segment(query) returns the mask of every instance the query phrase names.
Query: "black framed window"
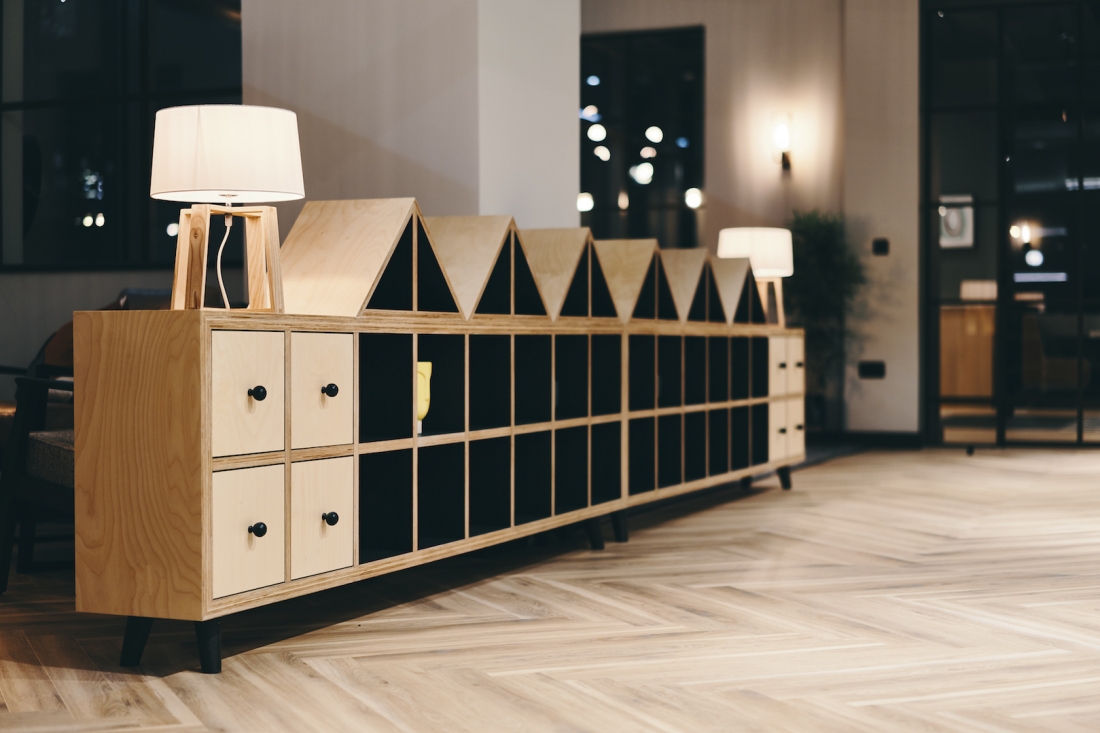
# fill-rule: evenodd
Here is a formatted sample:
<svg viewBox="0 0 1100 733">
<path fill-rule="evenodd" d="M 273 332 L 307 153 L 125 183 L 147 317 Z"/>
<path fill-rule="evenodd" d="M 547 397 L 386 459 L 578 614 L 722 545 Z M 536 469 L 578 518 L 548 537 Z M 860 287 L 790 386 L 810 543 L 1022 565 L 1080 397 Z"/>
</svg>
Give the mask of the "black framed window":
<svg viewBox="0 0 1100 733">
<path fill-rule="evenodd" d="M 154 115 L 160 108 L 189 104 L 242 102 L 240 0 L 7 0 L 0 15 L 0 114 L 0 271 L 165 268 L 173 266 L 176 239 L 174 231 L 182 204 L 153 201 L 148 197 Z M 229 247 L 226 261 L 239 260 L 240 247 Z"/>
<path fill-rule="evenodd" d="M 704 179 L 704 30 L 701 26 L 666 30 L 582 35 L 581 43 L 581 192 L 582 225 L 590 227 L 597 239 L 626 238 L 656 238 L 663 248 L 698 246 L 698 216 L 706 201 L 702 191 Z"/>
</svg>

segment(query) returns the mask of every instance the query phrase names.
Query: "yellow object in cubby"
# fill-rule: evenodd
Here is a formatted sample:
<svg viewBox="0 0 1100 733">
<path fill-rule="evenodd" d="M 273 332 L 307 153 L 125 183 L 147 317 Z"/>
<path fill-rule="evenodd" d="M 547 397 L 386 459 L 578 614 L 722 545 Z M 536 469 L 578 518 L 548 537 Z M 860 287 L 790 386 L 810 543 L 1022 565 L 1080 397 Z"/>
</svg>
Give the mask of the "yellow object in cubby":
<svg viewBox="0 0 1100 733">
<path fill-rule="evenodd" d="M 417 412 L 418 420 L 422 421 L 429 412 L 431 399 L 431 390 L 432 362 L 417 362 L 417 393 L 418 397 L 417 402 Z"/>
</svg>

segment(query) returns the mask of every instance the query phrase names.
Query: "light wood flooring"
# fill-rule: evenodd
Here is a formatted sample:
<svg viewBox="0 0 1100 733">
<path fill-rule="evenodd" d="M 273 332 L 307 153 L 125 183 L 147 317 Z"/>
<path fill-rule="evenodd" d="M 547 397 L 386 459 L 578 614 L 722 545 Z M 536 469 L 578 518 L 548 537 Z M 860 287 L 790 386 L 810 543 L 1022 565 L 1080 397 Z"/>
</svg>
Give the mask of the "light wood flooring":
<svg viewBox="0 0 1100 733">
<path fill-rule="evenodd" d="M 74 614 L 71 569 L 16 577 L 0 602 L 0 731 L 134 730 L 153 731 L 846 731 L 1098 731 L 1100 723 L 1100 451 L 981 450 L 969 459 L 962 450 L 867 453 L 795 472 L 793 492 L 781 492 L 772 477 L 747 495 L 731 488 L 632 517 L 630 543 L 589 552 L 581 533 L 496 549 L 239 615 L 224 622 L 227 659 L 220 677 L 199 674 L 191 624 L 164 622 L 155 627 L 142 667 L 136 673 L 117 668 L 122 621 Z"/>
</svg>

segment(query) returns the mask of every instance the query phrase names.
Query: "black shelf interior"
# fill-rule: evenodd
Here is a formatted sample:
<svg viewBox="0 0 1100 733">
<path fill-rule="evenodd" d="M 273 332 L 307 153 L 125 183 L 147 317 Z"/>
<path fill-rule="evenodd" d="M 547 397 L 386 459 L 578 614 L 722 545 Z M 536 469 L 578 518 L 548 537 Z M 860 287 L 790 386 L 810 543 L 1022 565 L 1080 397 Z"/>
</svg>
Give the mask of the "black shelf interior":
<svg viewBox="0 0 1100 733">
<path fill-rule="evenodd" d="M 518 315 L 526 315 L 543 316 L 547 315 L 521 244 L 513 236 L 515 264 L 514 269 L 514 312 Z"/>
<path fill-rule="evenodd" d="M 621 410 L 621 386 L 622 365 L 621 360 L 622 338 L 618 335 L 597 334 L 591 336 L 592 362 L 592 415 L 618 414 Z"/>
<path fill-rule="evenodd" d="M 678 320 L 678 315 L 667 278 L 665 274 L 663 266 L 658 257 L 657 274 L 657 318 L 660 320 L 667 320 L 674 321 Z"/>
<path fill-rule="evenodd" d="M 686 336 L 684 340 L 684 400 L 686 405 L 702 404 L 707 401 L 707 337 L 695 336 Z"/>
<path fill-rule="evenodd" d="M 359 390 L 360 412 L 359 441 L 368 442 L 413 437 L 413 375 L 412 354 L 413 336 L 408 334 L 360 333 L 359 338 Z"/>
<path fill-rule="evenodd" d="M 708 348 L 709 370 L 708 378 L 709 382 L 709 402 L 721 402 L 729 399 L 729 340 L 724 337 L 708 337 Z"/>
<path fill-rule="evenodd" d="M 592 268 L 591 283 L 591 316 L 596 317 L 604 317 L 613 318 L 617 317 L 617 312 L 609 290 L 599 258 L 594 249 L 590 249 L 589 260 Z"/>
<path fill-rule="evenodd" d="M 419 448 L 418 456 L 418 547 L 422 549 L 459 540 L 465 538 L 465 445 L 460 443 Z"/>
<path fill-rule="evenodd" d="M 517 525 L 545 518 L 551 516 L 551 432 L 515 435 L 515 521 Z"/>
<path fill-rule="evenodd" d="M 555 513 L 560 514 L 587 507 L 588 503 L 588 430 L 587 425 L 555 431 Z"/>
<path fill-rule="evenodd" d="M 588 335 L 560 335 L 555 337 L 556 399 L 555 419 L 560 420 L 588 416 Z"/>
<path fill-rule="evenodd" d="M 751 388 L 753 397 L 766 397 L 769 393 L 769 370 L 768 337 L 751 337 Z"/>
<path fill-rule="evenodd" d="M 503 427 L 511 425 L 511 337 L 507 335 L 485 335 L 475 334 L 470 336 L 469 377 L 470 401 L 470 430 L 476 430 Z"/>
<path fill-rule="evenodd" d="M 589 301 L 588 297 L 589 283 L 588 273 L 589 269 L 589 254 L 587 246 L 580 258 L 568 291 L 560 312 L 560 316 L 567 317 L 587 317 L 589 313 Z"/>
<path fill-rule="evenodd" d="M 707 321 L 717 323 L 722 323 L 726 322 L 726 315 L 724 311 L 718 289 L 711 269 L 708 264 L 705 269 L 707 284 L 708 310 Z"/>
<path fill-rule="evenodd" d="M 730 449 L 729 442 L 729 409 L 712 410 L 708 414 L 708 433 L 709 455 L 708 469 L 709 475 L 720 475 L 729 472 L 729 453 Z"/>
<path fill-rule="evenodd" d="M 440 334 L 420 334 L 418 338 L 418 361 L 432 363 L 430 410 L 423 421 L 422 435 L 434 435 L 463 432 L 465 428 L 465 339 L 464 335 Z"/>
<path fill-rule="evenodd" d="M 511 277 L 512 277 L 510 240 L 505 240 L 475 311 L 479 314 L 509 314 L 511 310 Z"/>
<path fill-rule="evenodd" d="M 597 504 L 619 499 L 621 495 L 621 423 L 616 422 L 593 425 L 591 429 L 591 487 L 592 503 Z"/>
<path fill-rule="evenodd" d="M 364 563 L 413 551 L 413 481 L 412 450 L 407 450 L 360 455 L 359 502 L 359 562 Z"/>
<path fill-rule="evenodd" d="M 629 407 L 630 411 L 653 409 L 655 402 L 655 359 L 656 337 L 647 335 L 629 335 Z"/>
<path fill-rule="evenodd" d="M 707 320 L 707 285 L 706 280 L 709 269 L 705 265 L 700 275 L 690 308 L 687 320 L 697 322 L 703 322 Z"/>
<path fill-rule="evenodd" d="M 470 537 L 509 527 L 511 523 L 511 440 L 508 436 L 485 440 L 471 441 L 469 445 L 469 472 L 470 478 L 469 493 Z"/>
<path fill-rule="evenodd" d="M 525 424 L 549 422 L 551 417 L 552 394 L 551 389 L 552 337 L 548 335 L 515 335 L 515 414 L 516 424 Z"/>
<path fill-rule="evenodd" d="M 458 308 L 422 224 L 418 220 L 417 273 L 417 311 L 424 311 L 452 313 L 460 312 Z"/>
<path fill-rule="evenodd" d="M 752 439 L 751 443 L 752 465 L 766 464 L 768 460 L 769 436 L 769 410 L 767 404 L 751 405 Z"/>
<path fill-rule="evenodd" d="M 674 407 L 682 405 L 682 336 L 658 336 L 658 362 L 657 366 L 658 386 L 658 407 Z"/>
<path fill-rule="evenodd" d="M 685 482 L 703 478 L 707 475 L 707 437 L 706 412 L 699 411 L 684 414 L 684 478 Z"/>
<path fill-rule="evenodd" d="M 367 310 L 390 310 L 411 311 L 413 307 L 412 288 L 413 281 L 412 270 L 412 220 L 410 220 L 388 262 L 385 269 L 368 302 Z"/>
<path fill-rule="evenodd" d="M 750 453 L 750 421 L 749 406 L 732 408 L 730 412 L 730 471 L 746 468 L 750 465 L 749 461 Z"/>
<path fill-rule="evenodd" d="M 636 320 L 643 319 L 654 319 L 656 315 L 656 256 L 651 262 L 638 297 L 636 303 L 632 318 Z"/>
<path fill-rule="evenodd" d="M 735 337 L 730 339 L 730 361 L 731 383 L 730 400 L 749 399 L 750 375 L 750 339 L 746 337 Z"/>
<path fill-rule="evenodd" d="M 629 470 L 628 491 L 632 495 L 654 490 L 656 486 L 655 463 L 655 421 L 653 417 L 630 420 L 628 424 L 628 434 L 629 453 L 628 460 Z"/>
<path fill-rule="evenodd" d="M 682 441 L 682 415 L 663 415 L 658 418 L 658 488 L 677 485 L 683 482 L 681 453 Z"/>
</svg>

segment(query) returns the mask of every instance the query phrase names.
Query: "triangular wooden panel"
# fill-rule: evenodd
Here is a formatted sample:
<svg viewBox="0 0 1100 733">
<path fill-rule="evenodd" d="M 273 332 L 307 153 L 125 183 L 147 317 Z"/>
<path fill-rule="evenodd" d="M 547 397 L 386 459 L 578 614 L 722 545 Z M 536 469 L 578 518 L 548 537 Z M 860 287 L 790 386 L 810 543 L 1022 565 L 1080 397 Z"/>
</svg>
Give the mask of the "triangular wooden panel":
<svg viewBox="0 0 1100 733">
<path fill-rule="evenodd" d="M 598 318 L 613 318 L 617 317 L 617 311 L 609 289 L 603 269 L 599 259 L 595 253 L 595 248 L 590 246 L 588 256 L 591 270 L 590 280 L 591 284 L 590 307 L 590 316 Z"/>
<path fill-rule="evenodd" d="M 657 299 L 657 320 L 665 320 L 674 321 L 678 320 L 678 313 L 668 280 L 664 268 L 661 257 L 658 255 L 655 259 L 657 267 L 656 287 Z"/>
<path fill-rule="evenodd" d="M 367 310 L 388 310 L 411 311 L 413 307 L 413 220 L 411 216 L 404 231 L 367 303 Z"/>
<path fill-rule="evenodd" d="M 751 299 L 750 322 L 756 324 L 763 324 L 767 323 L 767 312 L 764 307 L 760 292 L 760 288 L 757 283 L 750 267 L 749 273 L 746 279 L 746 287 L 749 291 L 750 301 Z"/>
<path fill-rule="evenodd" d="M 675 249 L 659 250 L 679 320 L 686 322 L 697 286 L 700 281 L 700 275 L 707 256 L 707 250 L 699 248 L 691 249 Z"/>
<path fill-rule="evenodd" d="M 687 320 L 695 322 L 705 322 L 707 318 L 708 287 L 709 268 L 704 265 L 703 271 L 700 275 L 688 315 Z"/>
<path fill-rule="evenodd" d="M 587 317 L 589 313 L 589 269 L 590 247 L 586 249 L 579 260 L 569 288 L 560 310 L 559 317 Z"/>
<path fill-rule="evenodd" d="M 544 302 L 536 284 L 526 257 L 523 243 L 518 231 L 513 230 L 514 276 L 513 313 L 519 315 L 547 316 Z"/>
<path fill-rule="evenodd" d="M 656 315 L 656 286 L 658 258 L 655 251 L 652 256 L 640 291 L 638 295 L 635 307 L 631 317 L 635 319 L 654 319 Z"/>
<path fill-rule="evenodd" d="M 749 258 L 720 259 L 711 257 L 709 263 L 713 274 L 718 295 L 721 301 L 727 324 L 734 322 L 734 317 L 741 299 L 749 267 Z M 748 318 L 746 313 L 745 323 Z"/>
<path fill-rule="evenodd" d="M 552 320 L 556 320 L 560 313 L 580 260 L 590 239 L 590 230 L 586 227 L 565 229 L 537 229 L 521 231 L 521 239 L 529 266 L 548 313 Z"/>
<path fill-rule="evenodd" d="M 722 302 L 714 276 L 711 264 L 709 260 L 704 272 L 707 279 L 707 322 L 722 323 L 726 322 L 726 317 Z"/>
<path fill-rule="evenodd" d="M 352 317 L 361 313 L 381 276 L 412 212 L 418 212 L 414 198 L 393 199 L 315 201 L 306 203 L 280 251 L 285 313 L 296 314 L 342 316 Z"/>
<path fill-rule="evenodd" d="M 416 264 L 417 278 L 416 311 L 459 313 L 456 296 L 453 289 L 440 265 L 437 252 L 431 237 L 424 228 L 422 223 L 418 221 L 417 236 L 417 260 Z"/>
<path fill-rule="evenodd" d="M 424 221 L 436 250 L 440 264 L 454 291 L 459 308 L 464 318 L 469 318 L 474 313 L 504 244 L 508 241 L 512 218 L 507 216 L 448 216 L 444 217 L 425 217 Z"/>
<path fill-rule="evenodd" d="M 601 240 L 594 243 L 595 252 L 602 270 L 619 318 L 624 323 L 628 322 L 634 313 L 648 273 L 653 265 L 653 254 L 657 248 L 657 239 L 645 239 L 643 240 Z M 650 279 L 652 285 L 653 275 Z"/>
<path fill-rule="evenodd" d="M 483 291 L 477 302 L 475 314 L 483 314 L 504 315 L 512 313 L 512 255 L 511 237 L 507 236 L 498 256 L 495 264 Z"/>
</svg>

